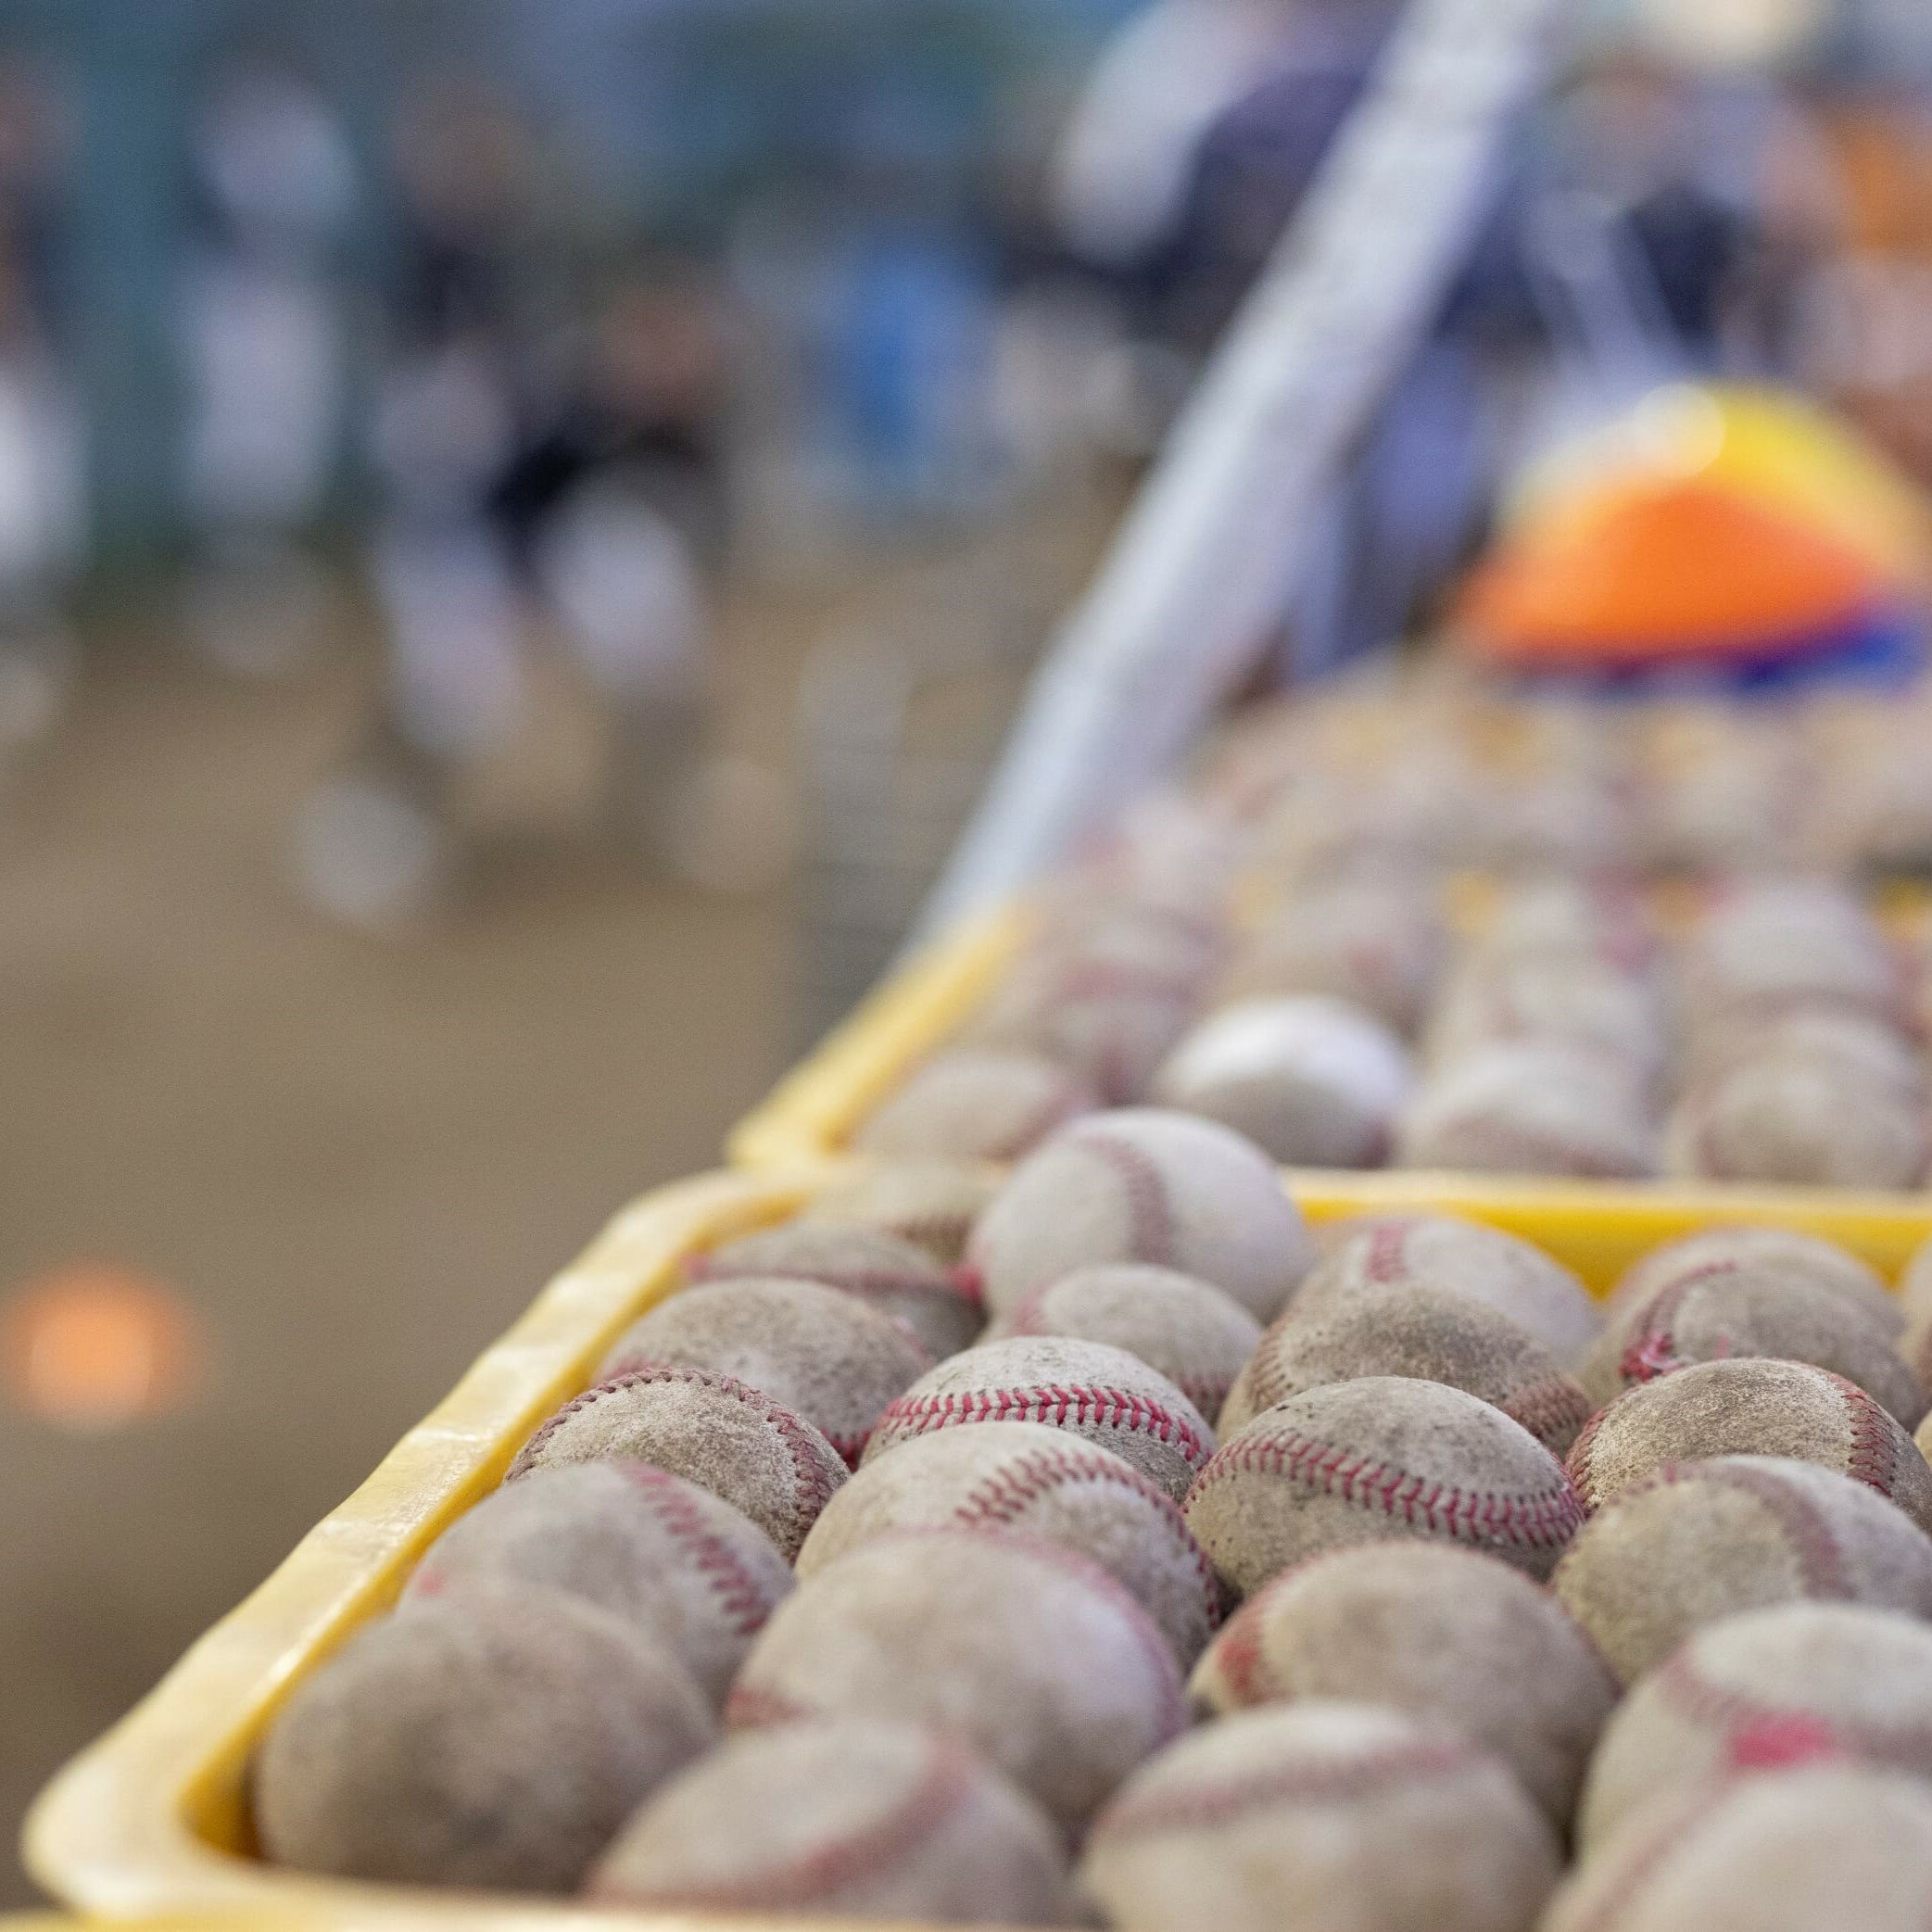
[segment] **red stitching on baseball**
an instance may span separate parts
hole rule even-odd
[[[776,1910],[797,1910],[827,1900],[847,1886],[879,1872],[934,1836],[970,1794],[974,1785],[974,1762],[964,1749],[938,1738],[928,1740],[928,1759],[920,1774],[900,1798],[871,1821],[858,1823],[843,1834],[828,1837],[786,1860],[764,1866],[743,1864],[728,1878],[651,1896],[652,1908],[715,1909],[751,1906]],[[589,1896],[621,1903],[625,1893],[621,1882],[593,1887]]]
[[[1721,1467],[1711,1461],[1664,1465],[1623,1492],[1615,1501],[1685,1484],[1708,1483],[1739,1491],[1759,1503],[1771,1516],[1793,1550],[1808,1596],[1829,1599],[1850,1599],[1855,1595],[1849,1568],[1826,1515],[1774,1471],[1735,1465]]]
[[[1039,1324],[1042,1321],[1044,1296],[1053,1283],[1042,1283],[1027,1293],[1001,1325],[1006,1337],[1039,1336],[1048,1332]]]
[[[968,1259],[964,1259],[949,1271],[949,1276],[962,1295],[979,1308],[983,1308],[985,1301],[984,1274],[979,1266]]]
[[[1346,1803],[1376,1796],[1395,1785],[1427,1781],[1467,1773],[1478,1761],[1474,1748],[1458,1737],[1399,1741],[1360,1752],[1343,1762],[1291,1763],[1181,1790],[1144,1789],[1110,1808],[1096,1824],[1091,1842],[1104,1842],[1124,1836],[1211,1827],[1280,1803]]]
[[[1271,1587],[1248,1601],[1227,1624],[1217,1640],[1209,1658],[1237,1704],[1245,1707],[1278,1697],[1282,1687],[1270,1670],[1265,1653],[1267,1608],[1273,1592]]]
[[[1834,1741],[1848,1740],[1863,1753],[1912,1772],[1932,1764],[1932,1724],[1896,1724],[1862,1723],[1849,1717],[1792,1711],[1722,1684],[1698,1672],[1686,1645],[1673,1654],[1657,1672],[1658,1688],[1686,1720],[1718,1734],[1721,1742],[1729,1743],[1732,1734],[1774,1725],[1790,1719],[1808,1720],[1819,1725]]]
[[[1688,1293],[1708,1280],[1738,1273],[1740,1265],[1734,1258],[1705,1262],[1657,1291],[1643,1302],[1631,1328],[1619,1362],[1619,1374],[1626,1383],[1636,1384],[1652,1381],[1688,1365],[1688,1358],[1678,1351],[1673,1327]]]
[[[1592,1463],[1594,1444],[1612,1404],[1597,1411],[1587,1420],[1572,1444],[1565,1463],[1565,1469],[1581,1507],[1586,1515],[1597,1507],[1599,1499],[1596,1491]]]
[[[741,1675],[731,1686],[723,1711],[723,1721],[727,1728],[748,1728],[802,1721],[813,1714],[811,1707],[774,1690],[751,1684]]]
[[[1590,1398],[1570,1375],[1559,1371],[1525,1383],[1496,1407],[1554,1451],[1554,1441],[1573,1436],[1592,1416]]]
[[[1192,1469],[1199,1469],[1209,1451],[1193,1425],[1149,1397],[1120,1389],[1080,1384],[1042,1384],[1015,1388],[901,1396],[889,1405],[873,1429],[874,1439],[889,1442],[956,1425],[991,1421],[1038,1421],[1063,1428],[1083,1425],[1121,1429],[1130,1433],[1146,1434],[1178,1449]]]
[[[1371,1227],[1363,1252],[1363,1270],[1366,1281],[1372,1283],[1386,1284],[1400,1282],[1406,1270],[1406,1248],[1410,1224],[1400,1220],[1381,1222]]]
[[[1047,1282],[1035,1287],[1020,1300],[1000,1324],[1002,1339],[1054,1336],[1060,1332],[1050,1327],[1044,1311],[1046,1298],[1058,1282]],[[1205,1417],[1217,1410],[1228,1393],[1228,1384],[1221,1377],[1200,1374],[1180,1373],[1167,1377]]]
[[[1661,1868],[1668,1858],[1730,1793],[1731,1785],[1718,1779],[1686,1797],[1682,1809],[1666,1812],[1635,1851],[1618,1863],[1615,1885],[1607,1886],[1586,1915],[1572,1919],[1567,1932],[1616,1932],[1617,1919],[1637,1891]]]
[[[608,1395],[635,1387],[666,1383],[694,1384],[713,1390],[750,1409],[775,1429],[792,1458],[796,1485],[792,1500],[795,1522],[802,1527],[809,1523],[828,1501],[838,1484],[815,1454],[816,1446],[796,1414],[730,1375],[669,1364],[650,1364],[601,1381],[557,1410],[533,1435],[505,1474],[506,1483],[531,1471],[546,1444],[566,1421]]]
[[[1142,1601],[1098,1561],[1053,1540],[1029,1532],[991,1525],[928,1524],[892,1529],[874,1539],[874,1544],[951,1537],[986,1539],[1007,1550],[1017,1550],[1077,1581],[1105,1600],[1120,1614],[1155,1683],[1161,1703],[1158,1724],[1162,1743],[1187,1728],[1189,1715],[1182,1684],[1173,1650]]]
[[[1351,1460],[1349,1449],[1296,1435],[1272,1436],[1247,1433],[1216,1452],[1197,1478],[1189,1502],[1228,1473],[1260,1473],[1286,1479],[1360,1507],[1467,1541],[1500,1542],[1515,1547],[1561,1547],[1581,1522],[1584,1514],[1569,1480],[1560,1475],[1556,1488],[1522,1496],[1465,1490],[1367,1458]]]
[[[1174,1265],[1176,1231],[1165,1179],[1159,1165],[1132,1142],[1096,1128],[1080,1132],[1070,1143],[1098,1158],[1113,1174],[1123,1191],[1129,1216],[1130,1244],[1134,1259],[1162,1265]]]
[[[1055,1069],[1060,1075],[1058,1086],[1049,1089],[996,1144],[987,1149],[983,1157],[994,1161],[1013,1161],[1030,1150],[1054,1129],[1092,1108],[1088,1088],[1065,1069]]]
[[[909,1294],[929,1294],[943,1300],[966,1299],[966,1292],[952,1272],[935,1264],[930,1271],[873,1268],[812,1267],[789,1263],[741,1268],[732,1264],[718,1265],[713,1257],[696,1257],[687,1268],[687,1280],[694,1285],[723,1281],[765,1279],[797,1281],[833,1288],[863,1297]]]
[[[653,1466],[627,1458],[613,1458],[612,1466],[643,1496],[666,1533],[708,1584],[736,1635],[749,1637],[762,1628],[771,1610],[759,1582],[722,1537],[706,1525],[683,1480]]]
[[[1024,1516],[1032,1504],[1057,1489],[1075,1484],[1105,1484],[1129,1491],[1152,1505],[1191,1559],[1201,1584],[1211,1630],[1220,1618],[1219,1588],[1213,1569],[1186,1523],[1181,1509],[1167,1493],[1108,1453],[1069,1446],[1064,1448],[1032,1450],[989,1475],[962,1499],[953,1519],[966,1527],[1011,1524]]]
[[[1825,1370],[1848,1408],[1851,1430],[1845,1471],[1888,1498],[1894,1495],[1898,1473],[1898,1440],[1900,1431],[1891,1416],[1865,1390],[1843,1377]]]

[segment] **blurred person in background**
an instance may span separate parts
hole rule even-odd
[[[1528,122],[1426,341],[1391,388],[1375,425],[1314,518],[1286,639],[1283,676],[1315,669],[1385,641],[1420,619],[1481,537],[1499,488],[1531,448],[1630,402],[1645,388],[1685,374],[1766,370],[1789,352],[1780,320],[1811,244],[1801,225],[1782,224],[1768,188],[1769,157],[1788,146],[1795,122],[1784,88],[1760,76],[1691,69],[1627,36],[1600,45],[1579,80]],[[1361,102],[1401,9],[1383,0],[1157,0],[1122,31],[1097,68],[1062,144],[1054,196],[1067,245],[1112,285],[1132,319],[1162,410],[1175,408],[1319,175],[1333,141]]]
[[[580,271],[555,162],[506,102],[469,80],[437,80],[405,106],[395,150],[402,214],[395,245],[388,352],[373,442],[382,497],[372,562],[389,650],[383,713],[364,748],[312,800],[298,832],[309,890],[327,909],[363,923],[383,924],[423,911],[451,890],[465,860],[457,794],[464,776],[514,736],[526,713],[525,654],[539,625],[559,637],[611,721],[610,822],[635,852],[675,870],[704,877],[713,589],[726,524],[717,426],[724,400],[717,313],[701,277],[665,263],[619,275],[580,312]]]
[[[44,735],[57,720],[75,674],[77,652],[64,612],[86,539],[85,423],[69,373],[60,289],[59,201],[67,140],[58,102],[45,77],[19,58],[0,56],[0,759]]]
[[[341,452],[346,416],[348,334],[344,253],[362,191],[356,160],[340,121],[322,95],[292,69],[263,54],[224,59],[203,94],[190,126],[191,234],[180,294],[180,335],[186,387],[183,501],[193,546],[183,613],[190,639],[212,662],[241,676],[273,676],[299,663],[314,646],[326,611],[326,581],[301,544],[322,519]]]
[[[1932,483],[1932,57],[1914,74],[1903,68],[1811,91],[1812,139],[1803,150],[1806,171],[1787,166],[1787,176],[1813,177],[1828,170],[1830,189],[1818,227],[1825,231],[1820,258],[1801,292],[1796,321],[1797,354],[1801,370],[1821,393],[1837,401],[1916,476]]]

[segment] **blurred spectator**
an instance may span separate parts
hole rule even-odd
[[[460,777],[518,731],[527,702],[523,662],[538,624],[558,637],[598,695],[611,721],[610,819],[637,852],[680,871],[705,872],[703,803],[711,702],[712,581],[727,529],[719,431],[724,397],[717,307],[698,273],[665,261],[625,273],[595,301],[587,327],[576,322],[563,220],[533,134],[503,102],[465,82],[434,84],[407,109],[396,147],[403,211],[397,245],[389,354],[373,442],[384,501],[374,538],[375,578],[392,656],[385,714],[368,747],[312,801],[301,832],[309,889],[332,910],[377,923],[417,910],[448,889],[463,860],[453,795]]]
[[[209,659],[241,675],[272,675],[299,660],[318,632],[326,591],[319,568],[299,546],[322,517],[340,451],[346,404],[347,318],[341,276],[347,234],[360,195],[355,160],[339,122],[322,95],[295,72],[262,56],[231,58],[216,72],[192,125],[193,234],[181,290],[181,332],[186,373],[185,511],[196,547],[184,609],[190,636]]]
[[[1903,81],[1814,90],[1810,147],[1814,175],[1829,170],[1827,247],[1805,286],[1798,318],[1798,350],[1802,372],[1823,393],[1839,402],[1919,477],[1932,481],[1932,76],[1912,85]]]
[[[44,77],[19,59],[0,60],[0,757],[43,735],[57,719],[74,675],[76,650],[63,611],[85,541],[84,423],[66,368],[60,300],[58,199],[67,143],[59,106]]]

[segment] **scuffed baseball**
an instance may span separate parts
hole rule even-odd
[[[1180,1389],[1205,1417],[1214,1418],[1262,1334],[1260,1322],[1223,1290],[1177,1270],[1132,1262],[1082,1268],[1032,1293],[988,1328],[983,1339],[988,1342],[1027,1335],[1057,1335],[1124,1348]]]
[[[1898,1506],[1922,1529],[1932,1529],[1932,1469],[1899,1423],[1863,1390],[1842,1377],[1804,1362],[1740,1357],[1696,1364],[1627,1391],[1592,1419],[1573,1446],[1567,1465],[1584,1508],[1593,1510],[1661,1467],[1730,1454],[1799,1458],[1854,1478]]]
[[[1314,1388],[1264,1411],[1223,1445],[1205,1466],[1184,1507],[1190,1527],[1230,1588],[1244,1596],[1290,1565],[1340,1545],[1408,1538],[1446,1541],[1487,1551],[1539,1578],[1547,1576],[1582,1515],[1562,1464],[1521,1425],[1473,1395],[1428,1381],[1373,1377]]]
[[[730,1505],[694,1483],[639,1462],[613,1459],[535,1470],[486,1497],[437,1538],[410,1580],[404,1600],[437,1595],[474,1578],[511,1578],[564,1591],[631,1622],[672,1654],[716,1703],[773,1608],[792,1588],[792,1573],[772,1538]]]
[[[1456,1732],[1390,1708],[1314,1699],[1287,1708],[1245,1711],[1189,1735],[1138,1773],[1095,1823],[1080,1872],[1083,1885],[1119,1932],[1277,1932],[1287,1926],[1323,1926],[1329,1932],[1529,1932],[1559,1874],[1559,1855],[1552,1828],[1501,1762]]]
[[[1385,1163],[1395,1119],[1413,1084],[1408,1054],[1392,1029],[1347,1002],[1320,994],[1252,999],[1224,1008],[1191,1030],[1159,1069],[1149,1092],[1155,1102],[1221,1122],[1244,1135],[1275,1161],[1301,1167],[1369,1168]]]
[[[1918,1932],[1932,1917],[1932,1792],[1917,1780],[1860,1766],[1816,1762],[1690,1792],[1667,1792],[1632,1817],[1600,1851],[1577,1867],[1551,1903],[1541,1932],[1821,1932],[1839,1927],[1866,1932]]]
[[[1094,1115],[1070,1124],[1017,1166],[976,1224],[966,1251],[993,1314],[1006,1313],[1029,1294],[1085,1265],[1137,1261],[1179,1269],[1222,1288],[1263,1321],[1278,1313],[1315,1260],[1313,1243],[1267,1156],[1249,1141],[1215,1122],[1158,1109],[1126,1109]]]
[[[1054,1824],[1035,1802],[961,1744],[922,1725],[844,1717],[739,1734],[662,1789],[633,1817],[593,1870],[586,1893],[591,1901],[637,1909],[1008,1925],[1068,1924],[1072,1907],[1065,1856]]]
[[[732,1505],[773,1539],[789,1562],[795,1555],[812,1523],[848,1472],[843,1458],[819,1430],[768,1396],[728,1376],[675,1365],[650,1366],[595,1385],[557,1411],[534,1435],[511,1465],[505,1482],[514,1482],[541,1468],[616,1458],[645,1462],[688,1479]]]
[[[1219,1436],[1231,1436],[1263,1410],[1314,1387],[1371,1376],[1420,1378],[1460,1389],[1500,1409],[1559,1458],[1566,1453],[1593,1410],[1583,1388],[1527,1331],[1489,1307],[1458,1295],[1414,1287],[1396,1287],[1351,1295],[1304,1315],[1294,1304],[1268,1332],[1242,1371],[1216,1422]]]
[[[855,1462],[884,1408],[930,1367],[933,1359],[906,1326],[850,1294],[809,1280],[747,1277],[694,1285],[663,1302],[625,1331],[599,1369],[601,1383],[652,1364],[679,1364],[734,1378],[764,1394],[819,1429],[848,1463]]]
[[[1193,1670],[1189,1691],[1197,1708],[1221,1714],[1256,1705],[1329,1697],[1390,1706],[1453,1726],[1509,1764],[1559,1832],[1567,1833],[1585,1771],[1618,1688],[1588,1639],[1547,1589],[1495,1558],[1441,1544],[1392,1542],[1339,1548],[1290,1569],[1252,1597],[1217,1636]]]
[[[940,1431],[1024,1422],[1045,1424],[1110,1449],[1178,1501],[1215,1446],[1213,1430],[1178,1388],[1123,1349],[1069,1338],[1025,1336],[982,1345],[944,1361],[886,1407],[868,1443],[864,1459],[867,1465],[911,1441]]]
[[[1530,1332],[1560,1362],[1570,1364],[1593,1342],[1602,1325],[1602,1311],[1576,1274],[1533,1244],[1487,1224],[1446,1215],[1383,1215],[1344,1226],[1337,1242],[1307,1278],[1294,1302],[1295,1311],[1312,1314],[1363,1292],[1407,1286],[1452,1294],[1482,1303]]]
[[[1900,1510],[1861,1482],[1812,1463],[1779,1457],[1727,1456],[1688,1463],[1667,1463],[1610,1501],[1579,1531],[1553,1576],[1554,1590],[1626,1685],[1651,1670],[1700,1626],[1746,1610],[1798,1600],[1851,1601],[1932,1616],[1932,1540]]]
[[[775,1612],[743,1666],[726,1706],[726,1724],[741,1728],[820,1716],[881,1717],[927,1724],[956,1734],[1029,1793],[1069,1832],[1078,1832],[1133,1767],[1183,1727],[1186,1708],[1174,1652],[1140,1603],[1105,1571],[1056,1545],[1007,1530],[901,1530],[878,1536],[827,1566]]]
[[[1115,1453],[1045,1424],[1009,1421],[997,1428],[954,1429],[908,1441],[862,1470],[840,1490],[818,1518],[799,1554],[796,1573],[806,1580],[843,1555],[890,1530],[946,1527],[1009,1529],[1055,1543],[1105,1569],[1148,1609],[1185,1666],[1197,1656],[1220,1620],[1220,1594],[1217,1579],[1171,1496]]]
[[[969,1345],[984,1323],[983,1307],[954,1269],[970,1219],[991,1193],[991,1184],[975,1173],[970,1188],[962,1185],[956,1169],[921,1165],[886,1167],[818,1200],[811,1217],[741,1238],[692,1260],[688,1278],[699,1284],[742,1278],[804,1280],[840,1290],[905,1323],[935,1360]],[[851,1225],[835,1218],[842,1200],[856,1221],[872,1213],[881,1225]],[[929,1244],[950,1241],[952,1262],[939,1260]]]
[[[1932,1627],[1897,1611],[1839,1602],[1796,1602],[1753,1610],[1704,1625],[1634,1686],[1613,1715],[1592,1760],[1577,1821],[1578,1842],[1586,1857],[1655,1795],[1667,1789],[1712,1784],[1741,1771],[1774,1768],[1797,1750],[1821,1750],[1932,1782]]]

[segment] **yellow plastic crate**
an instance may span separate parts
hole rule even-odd
[[[789,1176],[713,1175],[650,1194],[624,1211],[339,1509],[311,1532],[264,1585],[196,1644],[133,1712],[68,1766],[35,1803],[24,1838],[29,1869],[60,1901],[95,1919],[207,1916],[286,1922],[308,1932],[392,1932],[459,1925],[470,1932],[575,1932],[610,1916],[609,1909],[502,1895],[451,1893],[329,1880],[268,1865],[256,1857],[246,1788],[255,1747],[285,1696],[360,1624],[388,1609],[426,1547],[454,1519],[495,1487],[523,1442],[553,1408],[580,1390],[624,1326],[678,1285],[685,1258],[795,1213],[836,1169]],[[1317,1224],[1373,1208],[1452,1209],[1523,1234],[1575,1268],[1599,1294],[1648,1246],[1716,1219],[1703,1193],[1545,1186],[1490,1187],[1471,1179],[1394,1173],[1289,1175],[1286,1185]],[[1812,1208],[1739,1193],[1727,1215],[1812,1229],[1851,1245],[1889,1275],[1932,1230],[1932,1205],[1907,1209],[1895,1201],[1820,1200]],[[722,1922],[660,1913],[651,1920],[666,1929]]]

